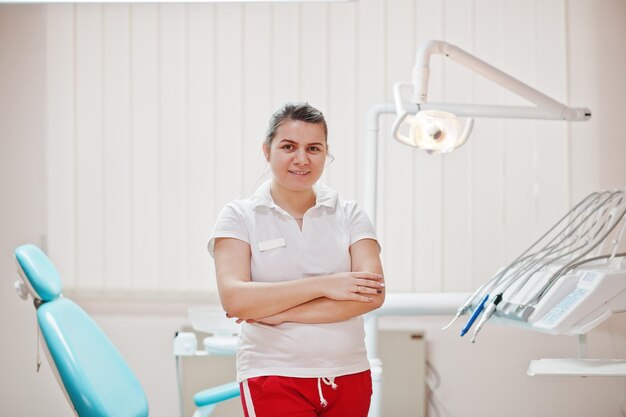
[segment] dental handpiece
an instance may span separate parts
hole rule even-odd
[[[459,317],[467,313],[473,301],[482,291],[486,286],[491,285],[491,281],[482,285],[472,294],[467,298],[463,305],[458,308],[456,314],[450,322],[440,330],[445,330],[449,328]]]
[[[476,308],[472,314],[468,321],[461,331],[460,336],[463,337],[470,329],[477,318],[483,310],[485,305],[489,298],[489,294],[487,294]]]
[[[474,344],[476,339],[478,333],[479,333],[483,326],[486,322],[492,316],[496,309],[498,304],[502,301],[502,293],[498,293],[495,297],[493,301],[488,305],[483,314],[474,331],[471,341]]]

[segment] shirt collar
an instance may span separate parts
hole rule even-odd
[[[335,207],[338,197],[338,193],[334,190],[321,182],[317,182],[313,187],[316,194],[316,202],[315,207],[324,206],[331,208]],[[278,207],[273,200],[270,191],[271,180],[268,180],[260,186],[250,198],[253,208],[261,206],[272,208]]]

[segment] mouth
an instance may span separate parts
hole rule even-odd
[[[306,170],[288,170],[289,173],[300,176],[304,176],[310,173],[310,171]]]

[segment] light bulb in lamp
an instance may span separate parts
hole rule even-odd
[[[464,144],[471,131],[473,124],[473,119],[469,118],[464,130],[455,114],[438,110],[421,110],[414,116],[409,129],[409,138],[412,146],[425,150],[430,153],[445,153],[453,150]]]

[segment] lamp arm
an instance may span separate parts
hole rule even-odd
[[[571,108],[555,100],[482,60],[455,46],[443,41],[430,40],[423,43],[418,50],[413,71],[413,83],[415,87],[414,99],[416,103],[426,103],[428,94],[428,84],[430,72],[429,63],[431,54],[442,54],[488,79],[493,81],[510,91],[524,98],[534,104],[554,118],[566,120],[588,120],[592,114],[589,109]]]
[[[436,40],[427,40],[420,45],[417,52],[412,77],[413,75],[414,93],[413,102],[418,103],[424,103],[427,101],[429,77],[430,77],[430,71],[429,64],[431,54],[444,54],[445,45],[449,45],[445,42]]]

